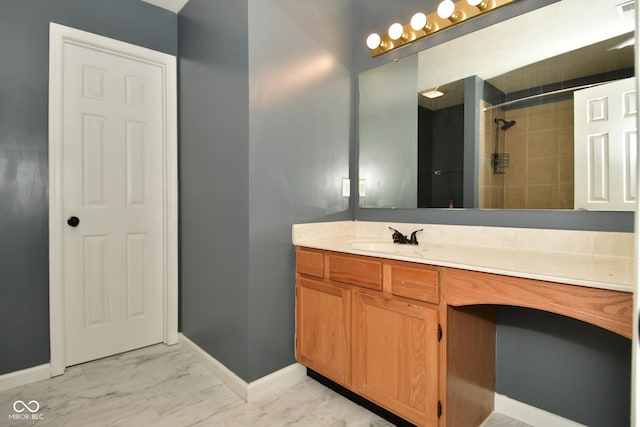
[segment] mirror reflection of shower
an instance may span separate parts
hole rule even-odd
[[[494,174],[504,174],[509,164],[509,153],[499,152],[499,130],[505,131],[510,128],[516,124],[516,120],[507,121],[501,118],[495,118],[494,121],[496,124],[496,132],[495,139],[494,152],[492,156],[492,166]]]

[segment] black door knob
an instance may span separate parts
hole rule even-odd
[[[72,227],[76,227],[78,226],[80,222],[79,218],[75,216],[68,217],[67,224]]]

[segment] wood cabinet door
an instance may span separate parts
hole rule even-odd
[[[350,383],[350,290],[317,281],[304,278],[298,278],[297,285],[297,300],[296,315],[297,319],[296,342],[296,355],[299,362],[340,384],[348,387]]]
[[[436,309],[381,297],[355,292],[354,297],[354,325],[353,336],[355,349],[353,364],[355,387],[360,394],[395,413],[420,426],[436,426],[438,422],[437,368],[438,364],[438,315]]]

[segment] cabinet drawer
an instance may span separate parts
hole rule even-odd
[[[302,248],[296,248],[296,272],[302,274],[313,276],[319,278],[323,278],[324,274],[324,256],[322,252],[314,250]]]
[[[391,290],[393,295],[404,297],[436,304],[439,303],[438,271],[425,267],[412,267],[404,265],[397,265],[395,264],[391,266]]]
[[[376,290],[382,290],[382,261],[371,258],[358,257],[345,255],[329,255],[329,279],[340,282]]]

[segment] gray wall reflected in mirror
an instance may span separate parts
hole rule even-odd
[[[545,97],[538,94],[605,81],[634,76],[633,19],[624,18],[615,10],[607,16],[615,21],[605,21],[601,10],[592,10],[603,30],[580,24],[592,33],[586,38],[573,33],[561,46],[552,46],[542,40],[523,39],[497,44],[504,31],[501,26],[517,25],[518,18],[531,23],[531,17],[520,16],[360,74],[359,125],[359,178],[365,186],[365,194],[359,198],[359,208],[429,208],[542,209],[573,209],[573,112],[571,91]],[[536,21],[559,12],[551,5],[526,14],[537,14]],[[464,93],[465,81],[472,78],[482,82],[475,94]],[[437,88],[446,95],[429,101],[418,93]],[[369,95],[370,90],[378,91],[379,100],[394,92],[394,102],[377,102],[366,105],[377,97]],[[387,75],[390,83],[385,85],[380,79],[370,86],[365,84],[374,75]],[[400,108],[397,102],[401,96],[416,110],[409,113],[405,104]],[[571,25],[570,20],[557,29],[565,35]],[[404,74],[402,79],[391,77],[400,70]],[[545,37],[556,37],[548,33],[554,28],[545,28]],[[564,1],[565,9],[578,1]],[[503,131],[504,123],[516,122]],[[496,72],[491,69],[491,62],[496,62]]]
[[[464,127],[458,124],[464,122],[464,104],[460,104],[437,109],[430,109],[418,104],[418,139],[417,208],[433,208],[462,207],[463,202],[464,154]]]
[[[417,56],[413,55],[400,61],[373,70],[360,76],[360,97],[359,122],[367,125],[360,126],[360,141],[366,141],[366,149],[360,151],[360,178],[366,186],[367,193],[360,201],[368,203],[367,207],[396,206],[416,208],[417,182],[415,178],[417,174],[417,155],[416,148],[418,133],[416,99],[417,75]]]

